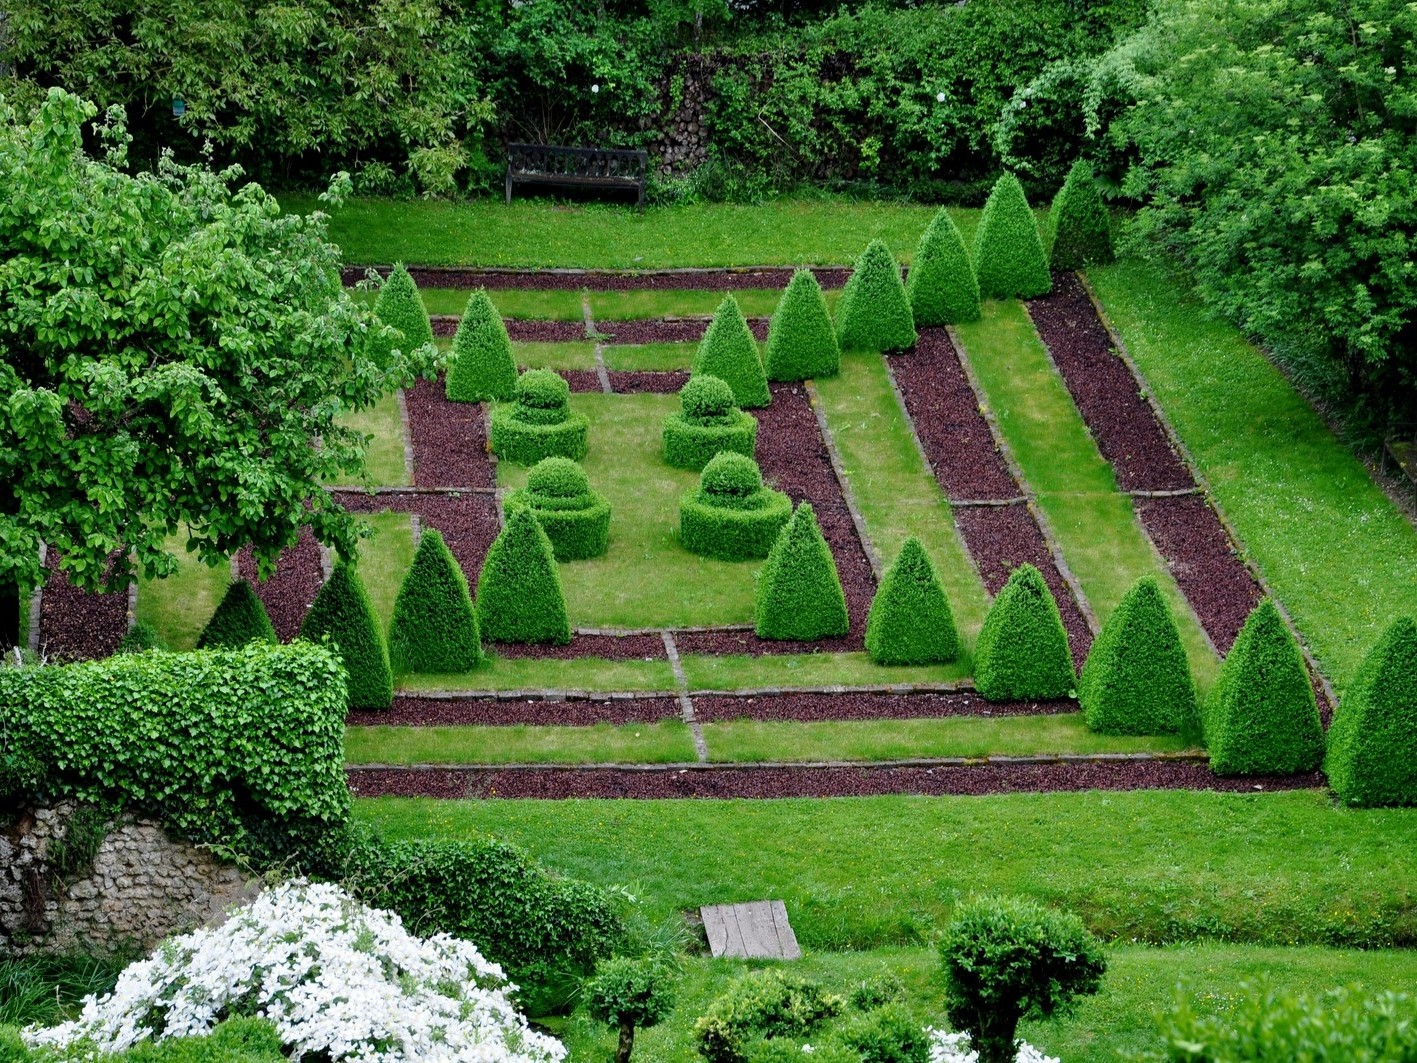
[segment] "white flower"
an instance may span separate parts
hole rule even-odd
[[[946,93],[943,91],[939,91],[936,95],[937,102],[944,102],[946,98]]]
[[[978,1054],[969,1047],[968,1035],[964,1033],[953,1033],[927,1028],[927,1033],[931,1037],[930,1056],[930,1063],[978,1063]],[[1046,1056],[1037,1049],[1025,1042],[1019,1042],[1016,1063],[1061,1063],[1056,1057]]]
[[[597,84],[592,84],[590,91],[594,94],[598,94],[600,87],[597,82]]]

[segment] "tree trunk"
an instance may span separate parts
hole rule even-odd
[[[630,1063],[635,1029],[633,1023],[623,1021],[620,1026],[620,1033],[616,1056],[616,1063]]]

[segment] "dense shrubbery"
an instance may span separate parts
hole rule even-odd
[[[714,376],[726,382],[732,390],[737,404],[743,408],[760,408],[770,404],[771,396],[756,341],[734,297],[730,294],[724,297],[697,348],[692,365],[692,375]]]
[[[215,611],[203,629],[196,644],[198,649],[235,649],[254,641],[275,644],[279,640],[263,604],[247,580],[239,579],[232,582]]]
[[[865,638],[866,650],[871,660],[879,664],[919,665],[956,660],[959,652],[959,636],[949,604],[932,562],[918,539],[912,536],[906,540],[896,560],[881,581],[869,610]]]
[[[522,374],[517,383],[514,403],[494,407],[491,419],[490,441],[493,452],[501,459],[532,466],[546,457],[558,456],[580,461],[587,453],[588,421],[583,414],[572,412],[569,406],[569,386],[564,378],[551,370],[533,369]]]
[[[396,264],[382,285],[374,305],[374,312],[382,323],[398,330],[403,335],[399,346],[405,350],[431,345],[434,340],[429,317],[416,283],[402,264]]]
[[[1417,805],[1417,625],[1409,618],[1400,618],[1389,627],[1361,665],[1335,714],[1328,738],[1328,754],[1323,766],[1334,789],[1346,804],[1362,806],[1392,806]]]
[[[565,600],[551,543],[535,517],[525,505],[507,508],[505,526],[488,551],[478,580],[476,611],[483,637],[490,641],[565,644],[572,640]]]
[[[845,635],[849,628],[848,612],[834,559],[818,525],[813,507],[803,501],[779,534],[757,579],[755,602],[755,629],[759,638],[808,640]]]
[[[725,451],[738,453],[750,458],[754,455],[758,426],[757,419],[737,407],[732,388],[718,377],[707,375],[696,375],[687,382],[680,393],[681,410],[666,417],[663,427],[664,458],[671,466],[699,471],[717,454]]]
[[[842,1012],[846,1002],[840,997],[827,993],[820,984],[774,969],[751,972],[738,978],[694,1025],[694,1036],[699,1052],[708,1063],[746,1063],[750,1046],[755,1040],[800,1037]],[[801,1055],[800,1045],[792,1046]]]
[[[466,578],[438,530],[425,528],[417,552],[396,596],[388,643],[390,663],[394,674],[418,673],[449,674],[471,671],[481,660],[480,636]]]
[[[793,514],[791,501],[785,494],[765,487],[756,461],[739,454],[728,452],[718,454],[704,467],[698,488],[685,494],[680,501],[680,540],[686,548],[697,554],[721,560],[734,561],[767,558],[779,533]]]
[[[916,328],[898,265],[886,244],[880,240],[873,240],[858,258],[836,306],[835,322],[842,351],[874,352],[907,349],[916,343]]]
[[[452,347],[453,362],[448,371],[445,384],[445,395],[450,401],[471,402],[512,399],[515,394],[517,385],[517,368],[506,326],[485,289],[479,289],[470,296],[456,331]]]
[[[973,257],[980,293],[983,298],[1029,298],[1043,295],[1052,288],[1047,259],[1035,220],[1021,185],[1013,173],[1004,173],[997,181],[987,200],[976,231]]]
[[[1049,699],[1060,699],[1074,695],[1076,680],[1066,634],[1058,608],[1046,581],[1034,566],[1026,564],[1015,570],[993,601],[981,629],[975,648],[975,683],[980,694],[990,701]]]
[[[770,323],[765,353],[767,379],[774,381],[798,381],[836,375],[840,369],[840,349],[834,325],[828,312],[825,297],[815,276],[810,270],[797,270],[781,296]]]
[[[341,561],[337,562],[330,577],[321,588],[302,623],[300,637],[316,642],[328,638],[344,665],[348,679],[349,709],[388,709],[392,703],[393,681],[387,648],[381,634],[362,580],[353,566]]]
[[[1054,270],[1077,270],[1089,265],[1110,263],[1114,258],[1109,217],[1098,193],[1092,167],[1084,160],[1078,160],[1069,171],[1066,179],[1053,201],[1048,221],[1050,268]]]
[[[604,496],[592,490],[584,471],[577,463],[567,458],[554,457],[544,459],[531,469],[525,490],[511,492],[506,499],[507,506],[527,506],[550,540],[557,562],[602,556],[608,549],[611,506]]]
[[[906,287],[916,327],[938,326],[974,321],[980,317],[980,291],[973,265],[961,235],[948,210],[941,207],[922,236],[910,266]]]

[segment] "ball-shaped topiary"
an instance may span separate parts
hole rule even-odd
[[[759,638],[781,640],[810,640],[845,635],[849,629],[849,616],[834,559],[821,532],[812,505],[801,503],[774,543],[757,581],[755,600],[755,631]]]
[[[446,397],[451,401],[470,402],[511,399],[515,394],[518,380],[516,363],[507,329],[486,291],[480,288],[471,295],[456,332],[452,347],[454,361],[447,374],[445,386]]]
[[[571,631],[563,592],[550,541],[531,511],[525,505],[514,505],[507,508],[505,526],[490,548],[479,576],[476,601],[476,613],[484,639],[495,642],[567,644],[571,639]]]
[[[963,239],[949,211],[942,207],[927,227],[911,261],[906,288],[917,327],[940,326],[978,320],[981,314],[979,284]]]
[[[981,298],[1031,298],[1045,294],[1052,288],[1046,257],[1036,223],[1021,185],[1015,175],[1005,172],[996,182],[986,202],[975,237],[973,257]]]
[[[584,415],[569,410],[569,386],[563,378],[551,370],[532,369],[521,375],[517,382],[514,402],[509,405],[499,404],[492,412],[490,434],[492,450],[501,459],[532,466],[546,457],[559,456],[579,460],[585,457],[587,450],[588,421]]]
[[[737,408],[732,390],[724,381],[712,376],[694,376],[680,392],[681,410],[666,417],[663,426],[663,448],[666,461],[677,468],[700,470],[719,452],[734,452],[750,458],[754,452],[758,427],[757,419]]]
[[[316,643],[327,637],[340,657],[348,676],[349,708],[359,710],[388,709],[392,704],[393,678],[386,646],[380,634],[367,593],[356,569],[350,564],[341,561],[336,564],[330,577],[320,589],[301,626],[300,637]]]
[[[588,1007],[592,1017],[617,1029],[619,1035],[615,1062],[630,1063],[635,1029],[656,1026],[673,1008],[675,1000],[674,979],[669,969],[652,958],[615,957],[597,965],[595,974],[584,989]]]
[[[836,375],[840,369],[840,347],[821,287],[812,271],[803,269],[795,271],[777,306],[770,323],[765,355],[767,378],[773,381],[799,381]]]
[[[887,246],[882,240],[873,240],[859,257],[837,303],[835,322],[842,351],[876,352],[911,348],[917,341],[916,327],[898,264]]]
[[[1109,217],[1098,193],[1091,165],[1082,159],[1074,163],[1053,202],[1048,222],[1050,265],[1053,270],[1077,270],[1089,265],[1111,263],[1115,257],[1111,235]]]
[[[434,338],[429,317],[416,283],[402,264],[396,264],[381,286],[374,305],[374,314],[382,323],[402,332],[402,341],[396,345],[406,351],[434,343]]]
[[[1334,790],[1345,804],[1368,807],[1417,805],[1417,625],[1409,618],[1399,618],[1389,627],[1366,658],[1336,712],[1328,738],[1328,752],[1324,767]]]
[[[725,381],[711,375],[693,376],[680,391],[681,412],[686,419],[698,424],[729,424],[733,412],[738,409],[733,390]]]
[[[231,583],[217,608],[200,634],[196,645],[196,649],[236,649],[254,641],[276,644],[279,640],[263,604],[248,580],[238,579]]]
[[[737,404],[743,408],[758,408],[768,406],[772,400],[756,341],[734,297],[730,294],[724,297],[697,348],[691,367],[692,376],[717,376],[732,388]]]
[[[763,487],[760,469],[752,459],[734,452],[716,454],[704,467],[698,488],[684,495],[680,502],[680,541],[693,553],[721,560],[735,561],[767,557],[780,532],[792,515],[792,505],[786,494]]]
[[[953,615],[936,570],[918,538],[910,537],[905,542],[895,562],[885,574],[873,599],[868,615],[865,639],[867,654],[874,663],[887,665],[922,665],[956,660],[959,652],[959,638]]]
[[[390,664],[395,674],[455,674],[474,670],[482,659],[480,634],[466,579],[439,531],[426,528],[412,564],[397,593],[389,635]]]
[[[589,479],[579,463],[571,459],[560,457],[551,457],[538,462],[527,475],[527,495],[546,501],[549,505],[561,500],[572,501],[577,508],[591,492]]]
[[[1078,697],[1088,728],[1098,733],[1130,735],[1183,734],[1198,738],[1200,730],[1195,690],[1177,626],[1155,577],[1142,577],[1127,591],[1093,644],[1079,680]]]
[[[1063,699],[1074,695],[1076,680],[1066,634],[1058,608],[1046,581],[1034,566],[1026,564],[1015,569],[989,608],[975,647],[975,682],[979,693],[989,701]]]
[[[603,555],[608,550],[611,507],[605,498],[591,489],[588,478],[580,465],[568,458],[552,457],[541,460],[530,472],[526,489],[509,493],[507,506],[524,506],[530,510],[550,541],[557,561],[579,560]]]

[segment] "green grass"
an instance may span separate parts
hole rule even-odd
[[[628,320],[674,316],[712,316],[727,292],[703,290],[663,290],[596,291],[588,294],[594,320]],[[780,289],[736,289],[731,292],[745,317],[770,317],[774,312],[782,293]],[[825,292],[829,310],[833,308],[840,294],[837,289]]]
[[[675,678],[667,659],[639,660],[610,660],[595,658],[557,659],[506,658],[492,656],[473,672],[453,675],[408,675],[400,680],[399,689],[410,691],[471,690],[513,690],[542,689],[610,692],[621,691],[671,691],[675,689]]]
[[[1363,466],[1265,356],[1232,327],[1207,315],[1184,279],[1154,265],[1130,260],[1088,273],[1109,314],[1152,391],[1209,482],[1243,544],[1294,619],[1327,674],[1341,690],[1385,627],[1396,617],[1417,615],[1417,531],[1372,482]]]
[[[387,634],[399,588],[412,563],[415,551],[411,519],[408,514],[387,511],[359,516],[358,520],[372,529],[373,536],[360,542],[359,572],[367,590],[381,632]]]
[[[180,651],[193,649],[203,629],[215,610],[231,581],[231,569],[228,563],[207,566],[185,550],[185,534],[168,537],[164,545],[178,559],[178,572],[162,580],[139,579],[136,618],[153,626],[165,647]]]
[[[689,370],[697,348],[697,343],[652,343],[636,345],[608,345],[603,348],[603,356],[608,369],[624,371],[636,370],[657,371]]]
[[[489,292],[494,306],[503,317],[517,319],[539,319],[563,321],[579,321],[583,319],[582,292],[575,290],[500,289]],[[430,315],[460,317],[465,311],[471,292],[465,289],[422,287],[420,292],[425,308]],[[376,301],[378,289],[360,289],[355,292],[357,298],[371,305]]]
[[[528,342],[514,341],[512,346],[517,365],[522,368],[540,368],[582,370],[593,370],[595,366],[594,350],[595,344],[591,342]]]
[[[500,764],[523,763],[583,764],[604,763],[679,763],[695,761],[695,747],[687,726],[682,721],[668,720],[660,722],[617,726],[602,724],[586,727],[564,726],[437,726],[433,727],[367,726],[347,728],[345,738],[346,759],[349,763],[420,764]]]
[[[365,454],[365,477],[344,476],[335,481],[336,486],[402,486],[411,483],[405,463],[404,432],[396,394],[390,393],[365,410],[350,413],[340,418],[341,424],[370,437]]]
[[[863,686],[897,684],[960,682],[971,673],[965,662],[954,662],[940,665],[887,667],[872,663],[864,652],[711,656],[689,655],[681,659],[690,690],[722,690],[781,687],[817,687],[836,684]]]

